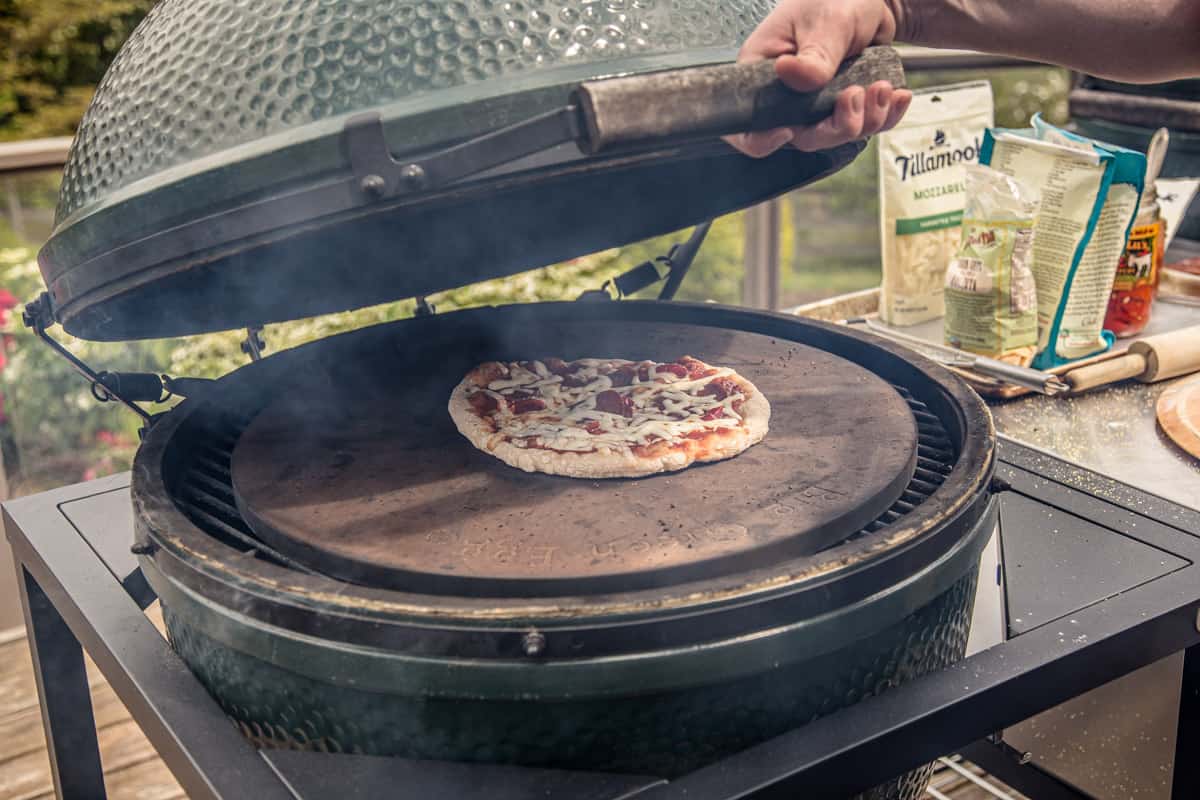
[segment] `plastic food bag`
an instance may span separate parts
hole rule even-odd
[[[890,325],[912,325],[943,316],[944,272],[958,245],[963,205],[963,167],[978,160],[984,131],[994,123],[991,85],[985,80],[917,91],[905,118],[893,129],[878,136],[882,274],[880,316]]]
[[[1145,155],[1089,140],[1053,127],[1035,116],[1031,130],[989,130],[985,136],[980,161],[1036,189],[1041,199],[1034,231],[1033,266],[1038,302],[1039,351],[1033,366],[1044,369],[1109,349],[1114,336],[1102,327],[1117,267],[1135,217],[1145,173]]]
[[[947,345],[1026,366],[1034,359],[1038,335],[1036,290],[1032,268],[1033,227],[1038,205],[1038,197],[1011,177],[983,166],[970,165],[965,168],[965,204],[959,249],[946,271],[944,338]]]

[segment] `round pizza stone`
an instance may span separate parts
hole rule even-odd
[[[370,585],[424,592],[484,596],[548,596],[637,589],[727,574],[813,553],[843,540],[879,516],[900,496],[915,470],[917,430],[910,408],[894,388],[870,371],[822,350],[754,333],[683,324],[562,322],[490,339],[473,332],[423,348],[398,339],[393,348],[364,355],[360,363],[323,365],[284,384],[244,431],[233,452],[232,479],[238,506],[257,535],[282,552],[331,576]],[[478,450],[459,434],[445,407],[449,394],[469,369],[484,360],[603,357],[671,361],[685,354],[735,370],[757,387],[771,403],[770,429],[764,441],[732,459],[638,479],[585,480],[521,472]]]

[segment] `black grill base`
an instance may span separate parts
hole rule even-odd
[[[230,648],[205,636],[165,607],[164,616],[172,644],[245,735],[258,746],[434,759],[516,764],[675,777],[962,659],[966,646],[977,575],[973,570],[934,600],[887,629],[837,651],[734,682],[664,694],[571,702],[510,702],[416,697],[353,690],[309,679]],[[929,771],[920,769],[866,794],[870,800],[915,800],[923,790]]]

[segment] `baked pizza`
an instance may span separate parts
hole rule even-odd
[[[486,362],[471,370],[452,392],[448,409],[458,429],[474,446],[521,470],[584,478],[635,477],[682,469],[696,462],[710,462],[734,457],[763,439],[768,430],[770,404],[754,385],[731,369],[712,366],[687,356],[670,363],[608,359],[583,359],[567,362],[557,358],[515,362]]]

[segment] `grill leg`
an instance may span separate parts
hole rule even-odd
[[[1186,798],[1200,798],[1200,766],[1197,762],[1197,755],[1200,751],[1200,645],[1194,645],[1185,651],[1173,775],[1172,798],[1179,800]]]
[[[106,796],[93,710],[82,648],[77,640],[41,587],[22,565],[17,564],[17,574],[41,707],[44,728],[56,796],[62,800],[100,800]]]

